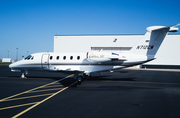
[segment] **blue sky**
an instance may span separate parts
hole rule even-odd
[[[39,52],[53,52],[54,35],[77,35],[106,34],[144,34],[146,31],[146,27],[150,26],[159,25],[167,26],[176,24],[180,22],[180,0],[166,0],[162,1],[154,0],[0,0],[0,59],[8,57],[8,50],[9,52],[9,57],[15,60],[16,56],[16,48],[18,48],[18,57],[20,60],[22,56],[27,56],[27,50],[29,54]],[[82,44],[76,44],[79,46]],[[179,32],[175,34],[180,34]]]

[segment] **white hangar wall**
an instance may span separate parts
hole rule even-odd
[[[167,35],[161,46],[156,55],[157,59],[151,62],[150,62],[146,64],[159,65],[180,65],[180,35]]]
[[[83,35],[81,36],[54,36],[54,52],[86,52],[90,51],[95,48],[100,48],[104,47],[105,49],[110,48],[116,48],[120,47],[124,49],[125,48],[130,48],[144,35],[88,35]],[[114,40],[117,39],[116,41]]]
[[[66,36],[60,35],[55,35],[54,38],[54,52],[86,52],[84,53],[91,51],[98,51],[102,49],[104,50],[102,51],[119,52],[124,52],[128,53],[130,50],[144,35],[73,35],[64,35]],[[144,65],[171,65],[180,66],[180,51],[179,47],[180,43],[180,35],[167,35],[160,48],[156,55],[157,59],[147,63]]]

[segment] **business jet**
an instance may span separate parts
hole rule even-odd
[[[177,32],[178,30],[176,26],[180,25],[180,24],[176,24],[178,25],[168,26],[153,26],[146,28],[147,32],[146,33],[138,43],[131,49],[129,53],[109,52],[102,51],[97,52],[75,53],[58,53],[50,52],[38,53],[32,54],[22,60],[13,63],[9,65],[9,69],[10,67],[12,72],[20,72],[22,73],[21,77],[24,78],[28,72],[29,71],[43,71],[72,73],[75,74],[73,78],[78,80],[81,81],[84,77],[89,76],[94,72],[98,72],[107,71],[107,70],[112,71],[116,69],[120,69],[142,64],[153,60],[156,59],[156,54],[164,39],[168,32]]]

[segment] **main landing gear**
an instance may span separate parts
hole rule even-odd
[[[83,80],[83,77],[81,73],[75,73],[73,77],[75,81],[76,79],[78,81],[78,85],[80,85],[82,80]]]
[[[84,79],[88,79],[91,78],[91,74],[89,73],[90,74],[80,73],[75,73],[73,78],[76,80],[81,81]]]
[[[89,79],[91,76],[91,74],[79,73],[75,73],[73,77],[75,81],[76,79],[78,81],[77,85],[80,85],[83,80],[85,79]]]
[[[83,77],[82,76],[78,76],[77,79],[80,83],[83,79]]]

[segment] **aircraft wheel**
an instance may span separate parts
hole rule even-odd
[[[22,70],[21,71],[22,73],[21,78],[26,78],[26,76],[28,73],[28,71]]]
[[[82,81],[83,77],[82,76],[78,76],[77,79],[78,81]]]
[[[77,85],[81,85],[81,84],[83,77],[82,76],[78,76],[77,78],[78,82]]]

